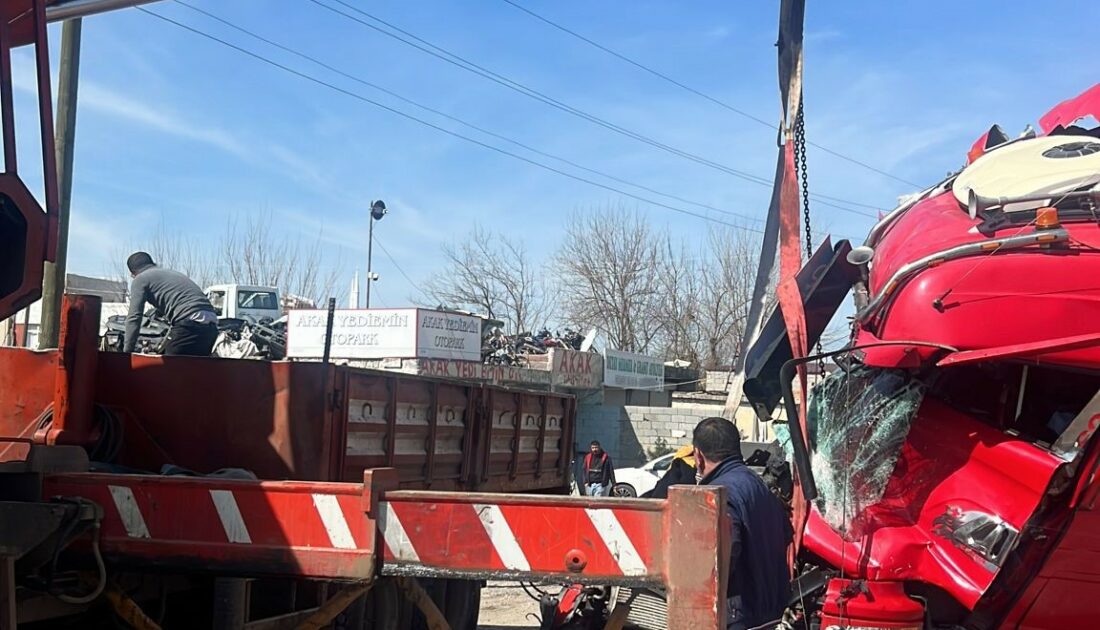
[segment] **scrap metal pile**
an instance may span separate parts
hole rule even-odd
[[[536,334],[525,332],[509,336],[498,326],[492,326],[483,336],[482,351],[483,363],[491,365],[524,366],[529,364],[528,358],[533,355],[546,355],[553,348],[562,348],[581,351],[586,337],[574,329],[566,328],[564,334],[553,333],[545,327]]]
[[[286,316],[274,321],[265,317],[257,321],[235,318],[221,318],[218,322],[219,334],[212,351],[213,356],[225,358],[246,358],[280,360],[286,357]],[[162,354],[167,340],[170,325],[150,310],[143,319],[135,351],[144,354]],[[108,318],[100,344],[101,351],[122,352],[126,325],[126,315],[116,315]]]
[[[246,319],[232,318],[221,318],[218,323],[219,334],[212,351],[212,355],[227,358],[249,358],[279,360],[286,358],[287,332],[287,317],[283,316],[277,320],[272,320],[266,317],[254,322]]]

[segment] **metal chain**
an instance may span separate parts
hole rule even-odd
[[[808,180],[806,142],[803,105],[804,101],[800,99],[795,125],[794,142],[794,156],[796,175],[800,177],[801,187],[806,250],[805,255],[808,261],[813,253],[813,234],[811,224],[810,202]],[[820,358],[817,362],[819,378],[823,378],[825,374],[825,360]],[[822,354],[822,346],[820,338],[815,349],[816,354]]]
[[[812,235],[808,179],[803,104],[801,99],[795,123],[794,146],[794,157],[796,173],[801,179],[802,202],[804,215],[806,250],[805,254],[808,261],[813,252],[813,239]]]

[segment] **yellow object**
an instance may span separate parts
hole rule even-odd
[[[695,467],[694,452],[694,447],[690,445],[682,447],[675,452],[674,459],[681,459],[690,466],[694,468]]]
[[[115,585],[111,585],[106,591],[105,595],[110,605],[118,617],[129,626],[137,630],[161,630],[160,626],[143,612],[138,604]]]

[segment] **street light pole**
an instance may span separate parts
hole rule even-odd
[[[371,285],[376,277],[372,271],[373,226],[375,221],[380,220],[388,213],[387,208],[382,200],[372,201],[370,212],[368,238],[368,255],[366,281],[366,308],[370,309],[371,289]]]
[[[370,308],[372,273],[372,256],[373,234],[373,227],[374,221],[373,213],[369,220],[368,254],[368,260],[366,278],[366,308]]]

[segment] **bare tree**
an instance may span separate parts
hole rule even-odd
[[[575,212],[568,222],[564,241],[555,259],[567,316],[585,328],[594,327],[603,333],[611,347],[628,351],[644,352],[650,350],[665,325],[658,315],[661,299],[659,279],[663,266],[670,263],[661,256],[659,241],[643,214],[620,207],[589,212]]]
[[[461,241],[445,245],[443,250],[448,270],[432,277],[425,285],[424,294],[435,304],[424,304],[431,307],[440,304],[451,307],[467,308],[484,313],[505,323],[505,327],[514,332],[528,331],[547,324],[547,320],[552,314],[553,303],[547,291],[542,266],[534,262],[523,243],[489,231],[478,225]]]
[[[170,228],[162,217],[153,234],[129,251],[118,251],[114,256],[117,266],[115,276],[128,283],[129,275],[124,263],[131,250],[146,250],[158,264],[185,274],[203,288],[218,283],[228,283],[276,286],[282,294],[304,298],[319,303],[333,294],[338,276],[339,261],[326,261],[320,233],[308,246],[303,246],[300,235],[279,237],[272,230],[273,216],[269,213],[249,215],[240,225],[236,218],[231,218],[221,239],[216,245],[188,236]]]
[[[655,315],[662,322],[662,332],[657,348],[664,358],[686,360],[706,368],[713,368],[732,359],[743,333],[754,276],[755,244],[743,230],[714,228],[708,233],[705,247],[690,248],[682,242],[678,247],[666,234],[661,249],[661,262],[656,266],[660,299]]]
[[[272,213],[248,214],[242,226],[235,217],[229,219],[219,250],[225,281],[241,284],[251,284],[278,287],[284,295],[299,297],[319,303],[333,294],[338,275],[337,266],[332,266],[325,271],[321,233],[306,247],[302,247],[302,239],[288,236],[279,237],[272,233]]]
[[[714,228],[708,237],[710,258],[699,267],[701,273],[697,325],[698,340],[703,345],[699,353],[703,367],[712,368],[732,360],[744,333],[754,283],[757,253],[756,243],[742,230],[722,229]]]
[[[660,355],[670,359],[682,359],[697,365],[700,357],[698,332],[701,291],[701,269],[705,263],[700,259],[691,257],[686,244],[674,245],[671,238],[666,233],[661,249],[661,263],[656,267],[658,295],[654,316],[661,322],[663,330],[657,349]]]
[[[200,286],[204,287],[219,280],[221,274],[216,260],[209,255],[210,248],[206,246],[198,239],[189,237],[170,227],[162,215],[152,234],[139,245],[125,249],[121,246],[116,247],[112,255],[113,261],[113,274],[118,280],[129,283],[130,275],[125,263],[129,255],[135,251],[146,251],[159,265],[179,271],[192,279]]]

